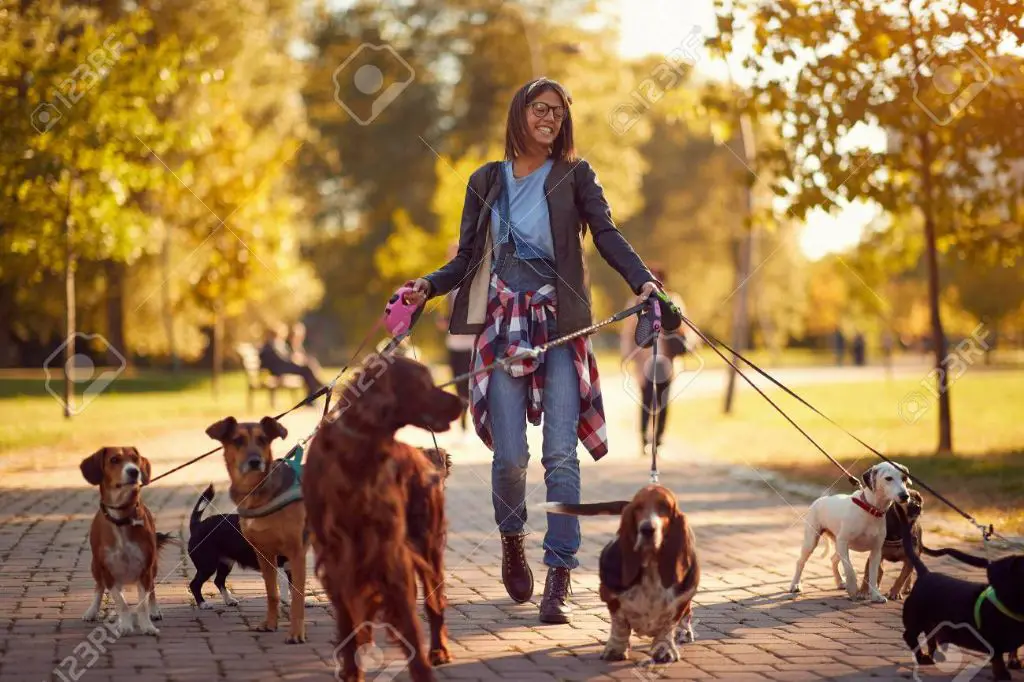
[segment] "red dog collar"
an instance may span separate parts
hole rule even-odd
[[[871,505],[862,499],[855,496],[851,498],[854,503],[868,513],[875,517],[880,518],[884,516],[885,512]]]

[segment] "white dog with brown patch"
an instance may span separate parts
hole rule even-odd
[[[885,603],[887,598],[878,591],[878,574],[886,532],[885,513],[894,502],[905,502],[910,498],[907,486],[909,482],[908,470],[901,465],[882,462],[871,467],[862,477],[865,488],[851,495],[839,494],[819,498],[811,505],[805,520],[805,535],[802,550],[790,588],[793,593],[801,591],[800,578],[805,565],[823,535],[835,541],[835,552],[832,558],[832,567],[837,589],[845,587],[838,567],[841,562],[845,572],[845,585],[851,600],[860,600],[857,577],[849,551],[870,552],[868,563],[868,595],[873,603]]]

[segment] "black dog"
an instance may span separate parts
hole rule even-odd
[[[201,590],[203,585],[215,574],[214,583],[220,592],[225,604],[231,606],[237,605],[238,601],[226,588],[226,579],[236,564],[248,569],[259,571],[259,565],[255,550],[242,534],[238,514],[212,515],[203,521],[202,513],[215,497],[212,483],[201,495],[192,512],[189,525],[190,535],[188,546],[188,554],[196,569],[196,573],[189,586],[198,607],[202,609],[214,608],[209,602],[204,601]],[[284,568],[289,584],[292,578],[285,557],[277,557],[278,568]]]
[[[992,587],[998,600],[1010,611],[1024,617],[1024,555],[1015,555],[989,562],[984,560],[975,565],[986,568],[990,585],[974,583],[930,571],[914,550],[910,526],[901,513],[904,553],[912,561],[918,577],[903,607],[904,641],[913,652],[918,665],[934,664],[933,657],[938,644],[950,643],[962,648],[988,654],[991,648],[993,676],[998,680],[1012,679],[1003,660],[1003,654],[1015,652],[1024,642],[1024,623],[1002,613],[991,599],[982,599],[988,585]],[[917,641],[922,633],[927,637],[928,652],[923,654]],[[975,605],[981,598],[980,623],[975,621]],[[940,550],[944,554],[970,556],[951,550]]]
[[[908,489],[909,498],[906,503],[897,502],[887,510],[885,518],[886,522],[886,535],[882,552],[883,561],[878,567],[878,586],[880,587],[883,575],[884,562],[902,563],[901,571],[887,594],[889,600],[899,600],[911,591],[911,576],[913,572],[913,565],[904,552],[902,540],[902,526],[896,511],[897,506],[903,508],[911,525],[911,532],[915,549],[930,553],[927,549],[922,547],[922,531],[919,519],[923,509],[923,500],[920,492]],[[868,590],[868,567],[866,562],[860,592],[866,594]]]

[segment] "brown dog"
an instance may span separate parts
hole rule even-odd
[[[374,355],[342,391],[339,407],[322,426],[310,445],[303,485],[316,557],[317,573],[334,608],[341,651],[343,678],[346,682],[362,681],[364,675],[355,662],[357,650],[371,641],[373,628],[366,626],[379,614],[408,650],[410,675],[417,682],[434,679],[431,666],[450,662],[443,611],[445,606],[443,559],[445,545],[444,484],[447,468],[443,451],[430,453],[395,440],[396,430],[408,425],[445,432],[462,411],[462,399],[435,386],[426,366],[409,359]],[[425,608],[431,631],[429,660],[421,645],[421,627],[416,614],[417,576],[423,584]]]
[[[208,427],[206,434],[224,445],[224,459],[231,482],[230,496],[239,509],[241,532],[255,550],[267,593],[266,620],[255,630],[265,632],[277,630],[280,599],[277,577],[277,556],[284,556],[288,561],[292,576],[288,644],[306,642],[304,622],[305,575],[305,556],[309,543],[305,536],[306,512],[304,502],[300,499],[266,515],[252,518],[246,516],[265,508],[295,483],[292,469],[285,461],[272,459],[271,443],[274,439],[287,437],[287,430],[271,417],[265,417],[258,423],[240,423],[231,416]]]
[[[678,642],[695,640],[691,624],[691,602],[699,584],[700,572],[693,533],[671,490],[661,485],[651,484],[638,491],[632,500],[587,504],[545,503],[548,512],[581,516],[604,515],[622,515],[617,537],[603,548],[599,561],[599,596],[608,606],[612,622],[609,638],[601,657],[606,660],[623,660],[628,656],[631,633],[653,637],[651,656],[657,664],[679,661]]]
[[[141,499],[141,487],[149,482],[151,471],[150,462],[133,447],[103,447],[80,463],[81,473],[90,484],[100,486],[100,507],[92,521],[89,538],[92,552],[91,570],[96,584],[93,602],[82,617],[86,621],[96,620],[105,592],[109,592],[117,609],[119,620],[115,628],[115,636],[132,633],[134,628],[131,612],[121,590],[135,583],[138,590],[139,629],[142,634],[155,635],[160,633],[151,621],[162,619],[155,595],[158,549],[173,540],[170,535],[156,532],[153,516]]]

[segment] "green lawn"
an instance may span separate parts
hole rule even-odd
[[[62,404],[48,392],[42,373],[8,371],[0,375],[0,412],[5,416],[0,422],[0,457],[16,450],[45,446],[63,446],[78,442],[106,442],[123,438],[128,427],[133,433],[133,438],[183,428],[192,428],[230,413],[240,414],[246,410],[246,383],[242,372],[227,373],[221,379],[218,398],[213,394],[209,372],[186,371],[175,373],[142,370],[126,372],[118,377],[74,418],[66,420],[62,415]],[[283,411],[301,397],[288,390],[277,392],[275,412]],[[261,392],[255,397],[254,409],[270,412],[268,393]],[[63,384],[59,378],[50,387],[60,396]],[[81,404],[83,389],[79,388],[77,401]],[[325,370],[325,375],[333,376],[334,370]]]
[[[933,400],[918,422],[909,424],[900,415],[900,403],[911,391],[921,391],[920,379],[900,379],[813,386],[795,389],[799,395],[887,456],[908,466],[910,470],[982,521],[995,524],[1002,532],[1024,534],[1024,370],[993,371],[978,366],[965,374],[951,388],[953,423],[954,456],[935,456],[938,405]],[[744,385],[731,416],[721,415],[721,398],[684,400],[675,403],[669,426],[675,436],[713,458],[780,472],[791,478],[829,485],[842,474],[759,395]],[[879,459],[793,399],[775,389],[767,394],[837,459],[858,476]],[[941,503],[927,495],[928,512],[939,512]],[[848,485],[841,482],[837,489],[845,491]]]

